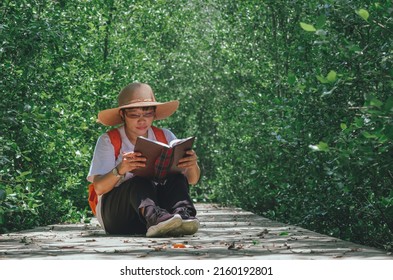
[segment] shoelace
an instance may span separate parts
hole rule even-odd
[[[161,217],[167,213],[162,209],[160,207],[156,207],[155,209],[156,215],[157,217]]]
[[[178,208],[180,209],[175,212],[179,214],[180,214],[183,219],[187,219],[191,217],[190,212],[190,210],[189,209],[185,207],[180,207],[182,208]]]

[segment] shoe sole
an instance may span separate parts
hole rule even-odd
[[[180,215],[176,214],[170,219],[153,226],[149,227],[146,234],[146,237],[159,237],[164,236],[169,232],[181,226],[182,224],[182,219]]]
[[[182,223],[180,227],[176,228],[168,233],[169,236],[174,236],[191,235],[197,232],[199,228],[200,224],[198,220],[182,220]]]

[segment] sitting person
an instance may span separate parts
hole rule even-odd
[[[87,180],[91,182],[98,199],[97,206],[93,209],[100,224],[108,234],[144,234],[148,237],[190,235],[196,233],[199,227],[199,222],[196,216],[196,211],[189,194],[189,184],[196,184],[200,176],[200,169],[197,162],[197,156],[194,150],[187,151],[185,156],[178,162],[178,167],[184,170],[182,173],[169,175],[164,182],[156,182],[152,179],[133,175],[133,171],[145,166],[146,158],[140,153],[133,151],[138,136],[160,141],[156,131],[161,131],[161,137],[165,136],[168,143],[177,137],[167,129],[159,129],[152,126],[153,121],[167,118],[177,110],[179,104],[178,100],[163,103],[157,102],[150,86],[142,83],[132,83],[122,89],[118,96],[118,107],[101,111],[98,115],[98,121],[108,127],[123,124],[116,129],[121,139],[119,155],[116,159],[115,149],[109,134],[105,133],[100,136],[96,144]]]

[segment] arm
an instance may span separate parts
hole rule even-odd
[[[116,167],[120,175],[124,175],[128,172],[132,172],[132,171],[141,167],[145,167],[146,158],[141,155],[143,154],[139,153],[129,152],[131,153],[126,153],[122,155],[122,160]],[[95,175],[93,179],[94,187],[97,195],[101,195],[106,193],[110,191],[114,188],[121,178],[117,176],[111,171],[103,175]]]
[[[194,185],[199,181],[200,175],[200,169],[197,160],[197,156],[194,150],[191,150],[186,152],[186,156],[179,160],[178,167],[181,168],[185,168],[185,173],[184,173],[188,180],[189,184]]]
[[[121,178],[117,177],[111,171],[104,175],[95,175],[93,179],[94,187],[95,191],[97,195],[101,195],[106,193],[113,189],[120,179]]]

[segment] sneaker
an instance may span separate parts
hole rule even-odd
[[[146,237],[161,237],[167,235],[167,233],[181,226],[182,224],[182,217],[178,214],[170,214],[165,210],[157,206],[152,206],[145,208],[146,213],[145,214],[145,219],[147,223],[147,230]]]
[[[190,211],[188,208],[184,207],[179,207],[181,208],[176,208],[176,209],[173,214],[181,216],[182,220],[181,226],[176,228],[168,233],[168,235],[173,236],[191,235],[197,232],[199,228],[200,224],[198,219],[194,216],[191,216]]]

